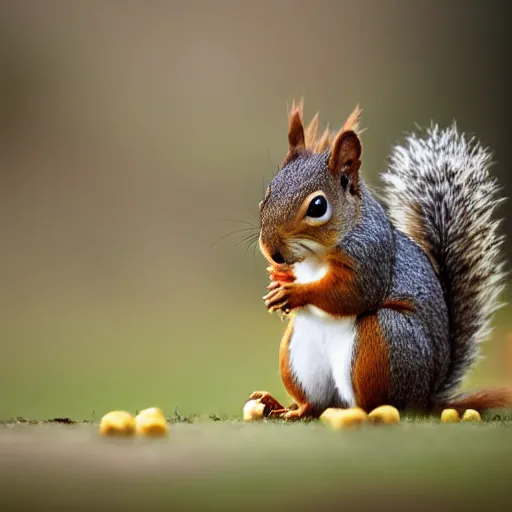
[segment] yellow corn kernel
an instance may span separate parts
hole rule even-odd
[[[103,416],[100,422],[99,429],[100,434],[106,436],[123,436],[128,437],[134,435],[136,427],[135,418],[129,413],[125,411],[111,411]]]
[[[136,431],[137,435],[147,437],[163,437],[168,435],[168,424],[166,419],[163,414],[148,413],[143,411],[144,412],[138,414],[135,419],[136,425]]]
[[[460,421],[460,417],[458,412],[454,409],[444,409],[441,414],[440,420],[444,423],[456,423]]]
[[[399,412],[395,407],[388,405],[385,405],[378,407],[369,413],[369,418],[370,422],[377,424],[396,424],[400,422],[400,416]]]
[[[467,409],[464,413],[461,421],[466,422],[479,422],[481,421],[481,417],[478,411],[477,411],[473,409]]]
[[[356,426],[368,422],[368,417],[365,411],[357,407],[347,409],[335,408],[329,408],[324,411],[320,417],[321,422],[335,430],[339,430],[344,428]]]
[[[255,421],[262,420],[264,416],[265,409],[265,405],[258,400],[250,400],[245,403],[243,410],[243,417],[244,421]]]
[[[143,410],[138,413],[138,416],[142,415],[147,416],[157,416],[165,419],[165,416],[161,408],[156,407],[152,407]]]
[[[329,425],[332,420],[336,415],[340,415],[344,410],[345,409],[335,408],[329,408],[324,410],[324,411],[319,418],[321,422],[327,425]]]

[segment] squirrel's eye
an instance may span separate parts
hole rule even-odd
[[[306,223],[312,226],[319,226],[324,224],[330,220],[332,212],[332,209],[330,204],[326,197],[322,194],[315,194],[309,203],[307,211],[304,220]]]
[[[327,211],[328,204],[326,198],[323,196],[315,196],[310,203],[307,212],[306,216],[313,218],[321,218]]]

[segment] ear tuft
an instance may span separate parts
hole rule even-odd
[[[314,146],[316,142],[318,137],[319,117],[318,111],[310,122],[305,131],[306,148],[311,151]]]
[[[362,111],[357,104],[355,108],[345,122],[340,132],[345,132],[352,131],[359,135],[360,131],[360,119]]]
[[[335,138],[331,152],[328,165],[330,173],[337,177],[344,173],[357,191],[358,173],[361,163],[360,159],[362,150],[360,141],[357,135],[354,131],[342,131]]]
[[[319,135],[319,116],[317,112],[306,128],[303,121],[303,98],[299,102],[293,101],[288,118],[289,119],[288,143],[289,142],[289,150],[283,162],[282,162],[281,167],[285,165],[292,160],[300,153],[307,150],[309,153],[323,153],[332,148],[332,154],[338,154],[341,147],[339,138],[344,134],[352,132],[356,139],[354,149],[358,142],[360,155],[360,143],[357,137],[360,132],[359,129],[361,110],[357,105],[345,122],[340,132],[337,134],[329,129],[329,126]],[[339,163],[335,163],[331,155],[333,172],[338,172],[341,168]],[[357,172],[355,166],[350,166],[353,172]],[[340,147],[335,151],[335,149],[338,144]]]
[[[289,154],[295,154],[304,150],[306,146],[303,122],[303,99],[297,104],[294,99],[289,116],[289,130],[288,134],[289,148]]]
[[[316,143],[315,150],[317,153],[321,153],[326,151],[329,149],[331,141],[331,137],[332,135],[328,125]]]

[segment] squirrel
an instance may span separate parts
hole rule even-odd
[[[445,408],[486,410],[490,408],[512,406],[512,390],[505,388],[486,389],[464,394],[456,393],[462,378],[477,359],[479,343],[489,334],[491,316],[500,305],[497,299],[504,286],[504,264],[500,250],[503,240],[492,214],[501,200],[497,180],[489,175],[492,154],[475,139],[459,133],[455,123],[444,130],[434,123],[419,136],[414,134],[392,150],[388,172],[383,173],[384,197],[379,201],[360,175],[362,148],[359,127],[360,110],[357,106],[339,132],[318,132],[318,112],[306,128],[303,121],[303,102],[294,102],[289,113],[288,152],[259,205],[260,215],[259,246],[269,263],[270,285],[264,299],[268,311],[283,313],[290,318],[279,349],[279,368],[284,387],[294,403],[286,409],[268,392],[254,392],[249,398],[263,401],[269,414],[289,420],[317,416],[329,407],[359,407],[367,411],[388,403],[401,410],[430,413]]]

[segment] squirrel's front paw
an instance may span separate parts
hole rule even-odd
[[[272,313],[279,310],[285,313],[289,313],[291,310],[300,306],[297,299],[296,285],[289,283],[272,282],[269,286],[270,290],[263,298],[268,311]]]

